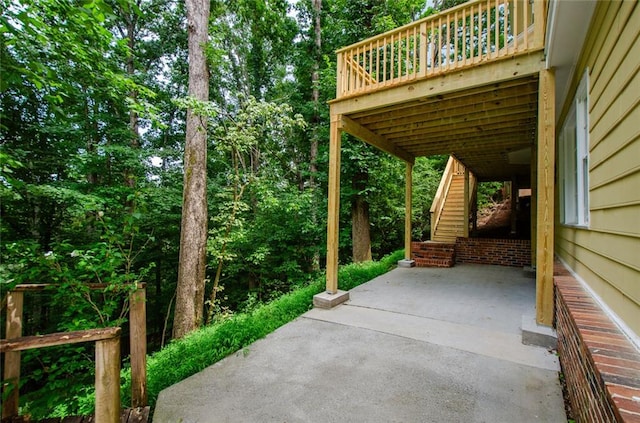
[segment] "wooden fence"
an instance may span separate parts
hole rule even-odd
[[[513,56],[543,47],[544,40],[545,0],[535,0],[532,5],[528,0],[475,0],[341,49],[337,51],[337,98],[361,94],[370,91],[440,74],[445,72],[474,66],[484,62]]]
[[[6,339],[0,340],[0,352],[5,353],[3,381],[3,392],[2,419],[18,416],[19,404],[19,390],[21,351],[31,349],[85,342],[96,342],[95,388],[96,392],[95,423],[115,423],[120,421],[120,338],[121,328],[117,327],[22,337],[22,331],[24,292],[33,291],[40,291],[51,285],[45,284],[27,284],[17,286],[7,294],[7,302]],[[146,375],[146,292],[143,283],[129,295],[130,349],[132,388],[132,408],[147,406]],[[104,289],[104,284],[91,284],[90,289]]]

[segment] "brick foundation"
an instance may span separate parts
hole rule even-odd
[[[455,261],[455,244],[451,244],[431,242],[411,242],[411,256],[417,267],[443,267],[447,268],[453,266]]]
[[[640,353],[582,286],[560,263],[556,263],[554,271],[556,323],[558,338],[558,352],[576,422],[640,422]]]
[[[531,243],[529,240],[507,239],[471,238],[467,238],[457,237],[455,246],[456,254],[455,259],[457,263],[472,263],[497,265],[519,267],[531,266]]]

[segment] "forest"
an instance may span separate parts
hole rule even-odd
[[[154,352],[185,333],[174,326],[184,317],[179,297],[181,249],[193,246],[180,235],[190,197],[185,186],[194,159],[185,148],[189,115],[198,117],[206,145],[205,184],[196,199],[204,204],[206,222],[203,302],[195,307],[199,327],[251,310],[315,279],[323,271],[326,242],[327,179],[329,118],[327,102],[336,96],[336,49],[447,8],[462,1],[379,0],[210,0],[204,54],[208,79],[206,98],[199,100],[190,95],[187,2],[168,0],[0,0],[2,11],[0,143],[0,285],[3,301],[0,323],[4,331],[5,293],[17,284],[53,284],[52,288],[30,295],[25,302],[24,334],[38,334],[111,326],[126,326],[127,294],[140,283],[146,284],[148,349]],[[340,264],[383,258],[403,245],[404,211],[404,163],[355,139],[344,139],[342,163]],[[61,402],[58,395],[81,396],[92,382],[92,357],[89,347],[76,345],[24,352],[22,356],[21,403],[36,413]],[[413,239],[427,239],[429,232],[429,209],[447,157],[417,159],[414,171]],[[97,292],[88,289],[90,282],[106,285]]]

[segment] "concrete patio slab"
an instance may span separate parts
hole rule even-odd
[[[153,422],[418,422],[566,422],[555,355],[541,348],[522,345],[515,323],[501,321],[517,314],[516,326],[535,300],[534,292],[520,278],[532,283],[520,270],[487,266],[464,265],[449,269],[399,268],[351,291],[349,301],[330,310],[314,309],[242,351],[163,391],[158,399]]]

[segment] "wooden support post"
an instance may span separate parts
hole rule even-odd
[[[471,193],[472,203],[471,211],[472,215],[472,232],[474,235],[477,231],[478,204],[477,192],[478,190],[478,183],[477,179],[474,174],[473,179],[474,183],[473,184],[473,189]]]
[[[510,217],[510,234],[514,236],[517,232],[517,205],[518,201],[519,189],[517,182],[517,179],[514,175],[511,180]]]
[[[537,229],[537,149],[532,147],[531,162],[531,188],[530,211],[531,215],[530,220],[531,252],[531,265],[534,269],[536,267]]]
[[[341,139],[341,130],[340,125],[341,119],[340,115],[331,115],[330,132],[329,176],[328,185],[328,211],[327,234],[327,252],[326,275],[326,291],[331,294],[337,293],[338,289],[338,261],[339,227],[340,173]]]
[[[118,423],[120,419],[120,343],[119,336],[113,338],[102,340],[96,342],[95,396],[95,423]]]
[[[469,235],[469,204],[470,200],[469,195],[470,195],[469,190],[469,170],[465,165],[464,172],[464,207],[463,226],[463,236],[468,239]]]
[[[130,294],[130,345],[132,404],[133,408],[143,407],[148,405],[147,390],[146,365],[147,342],[146,329],[146,291],[143,286]]]
[[[537,209],[536,262],[536,319],[539,324],[551,326],[553,322],[554,310],[553,266],[554,256],[554,187],[555,159],[555,76],[553,70],[541,70],[539,79],[538,120],[537,181]]]
[[[405,190],[405,240],[404,244],[405,252],[404,256],[406,260],[411,260],[412,220],[412,177],[413,167],[412,163],[407,162],[406,165]]]
[[[19,388],[21,351],[5,352],[4,365],[2,413],[2,419],[13,417],[18,415],[19,407]],[[7,295],[6,339],[20,338],[22,334],[23,304],[23,292],[15,291],[10,291]]]

